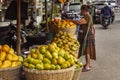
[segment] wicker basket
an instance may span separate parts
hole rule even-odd
[[[51,23],[49,23],[49,31],[56,34],[57,33],[60,31],[67,32],[73,34],[75,34],[76,30],[76,28],[59,28],[55,25],[51,25]]]
[[[72,80],[80,80],[81,72],[82,72],[82,68],[78,68],[80,69],[75,69],[74,73],[73,78]]]
[[[28,69],[24,67],[23,66],[24,73],[25,71],[25,76],[26,80],[72,80],[74,72],[74,68],[75,70],[74,66],[66,69],[56,70],[42,70]]]
[[[20,76],[21,66],[17,66],[19,67],[8,68],[4,69],[0,69],[0,80],[20,80]]]
[[[60,31],[61,31],[73,34],[75,34],[76,30],[76,28],[57,28],[58,33]]]

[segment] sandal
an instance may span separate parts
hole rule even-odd
[[[91,68],[87,68],[89,69],[85,68],[85,66],[83,66],[82,71],[82,72],[86,72],[91,70]]]
[[[86,65],[83,65],[84,68]],[[92,68],[91,65],[90,68]]]

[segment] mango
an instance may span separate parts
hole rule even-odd
[[[42,54],[38,54],[37,59],[42,60],[44,59],[42,58],[44,58]]]
[[[18,56],[20,62],[23,62],[23,57],[22,56]]]
[[[46,58],[52,59],[52,56],[50,52],[48,51],[46,51],[44,55],[45,55]]]
[[[38,64],[42,63],[42,61],[37,59],[34,59],[32,63],[35,65]]]
[[[45,53],[46,51],[46,50],[45,46],[39,46],[39,49],[40,53]]]
[[[7,60],[5,60],[2,65],[5,65],[7,67],[11,67],[11,63],[12,65],[11,61]]]
[[[6,60],[8,60],[12,61],[13,59],[13,55],[11,54],[7,54],[6,56]]]
[[[57,59],[55,58],[52,59],[52,64],[56,65],[57,63]]]
[[[8,52],[8,54],[15,54],[14,49],[12,48],[10,48]]]
[[[65,60],[63,57],[59,56],[57,60],[58,64],[61,65]]]
[[[43,63],[47,63],[51,64],[51,62],[48,58],[44,58],[43,61]]]
[[[53,52],[52,55],[52,57],[57,59],[58,57],[58,53],[57,52]]]
[[[62,68],[61,67],[60,65],[56,65],[56,68],[54,69],[58,70]]]
[[[28,64],[28,67],[31,69],[35,69],[35,65],[31,64]]]
[[[2,65],[2,61],[0,61],[0,67]]]
[[[44,64],[44,69],[46,70],[50,70],[51,68],[51,64],[47,63]]]
[[[0,55],[0,61],[4,61],[6,57],[6,52],[1,52]]]
[[[31,57],[33,58],[37,58],[38,57],[37,53],[31,53]]]
[[[43,70],[44,69],[44,65],[42,64],[36,64],[35,68],[39,70]]]
[[[11,55],[13,56],[12,60],[15,61],[19,61],[19,57],[15,54]]]
[[[56,50],[54,45],[53,44],[49,44],[51,45],[48,45],[48,49],[50,52],[54,52]]]

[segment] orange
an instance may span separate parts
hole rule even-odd
[[[10,48],[9,45],[5,44],[4,44],[2,48],[3,51],[8,52]]]

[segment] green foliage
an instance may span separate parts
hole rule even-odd
[[[53,13],[55,17],[56,15],[59,11],[61,9],[58,8],[58,4],[54,4],[54,6]]]

